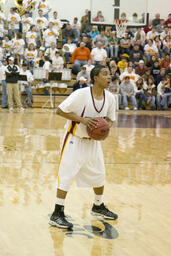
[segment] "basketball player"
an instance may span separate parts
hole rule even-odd
[[[108,208],[104,205],[102,197],[103,196],[105,173],[104,161],[100,141],[96,141],[90,138],[87,133],[86,127],[96,127],[96,121],[95,117],[105,117],[111,127],[115,119],[115,113],[116,105],[114,97],[109,91],[105,90],[109,87],[110,81],[110,77],[109,70],[103,66],[96,66],[91,72],[90,74],[93,86],[77,90],[74,92],[57,107],[57,114],[67,119],[68,119],[66,126],[66,132],[61,154],[60,165],[58,175],[57,195],[55,209],[50,219],[49,225],[65,228],[72,228],[74,224],[68,222],[64,214],[64,205],[66,196],[74,177],[76,177],[77,183],[80,186],[87,187],[93,187],[95,198],[94,204],[91,211],[92,215],[101,216],[105,218],[114,220],[118,218],[116,214],[108,210]]]

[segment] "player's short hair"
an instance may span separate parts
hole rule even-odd
[[[101,70],[107,67],[103,66],[104,65],[98,65],[96,66],[92,69],[90,75],[91,81],[94,85],[94,76],[98,76]]]

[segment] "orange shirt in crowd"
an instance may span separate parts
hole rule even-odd
[[[74,51],[72,55],[72,62],[74,65],[74,61],[77,60],[83,61],[87,61],[91,58],[90,51],[87,47],[82,48],[78,47],[74,50]]]

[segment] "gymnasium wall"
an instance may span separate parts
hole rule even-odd
[[[58,11],[59,15],[59,18],[63,19],[65,18],[69,20],[70,21],[72,21],[74,16],[78,17],[79,19],[84,15],[85,9],[90,9],[90,0],[49,0],[50,3],[53,9]],[[148,11],[150,14],[151,18],[153,18],[155,14],[159,12],[161,14],[161,18],[166,18],[168,14],[168,12],[171,12],[171,0],[148,0]],[[2,6],[6,11],[9,10],[10,6],[15,6],[14,2],[16,1],[14,0],[2,0],[4,1],[0,1]],[[104,4],[104,9],[105,7],[105,0],[103,0]],[[128,0],[131,5],[131,0],[130,1]],[[5,2],[4,4],[1,2]]]

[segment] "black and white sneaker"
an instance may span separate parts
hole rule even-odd
[[[118,217],[118,215],[110,211],[104,204],[103,202],[100,206],[98,206],[94,204],[93,205],[91,212],[92,215],[95,216],[100,216],[104,218],[105,219],[109,219],[116,220]]]
[[[64,206],[62,206],[56,205],[55,207],[55,211],[53,213],[50,218],[49,224],[52,226],[56,226],[56,227],[68,229],[72,229],[73,225],[73,224],[67,221],[65,217],[64,210]]]

